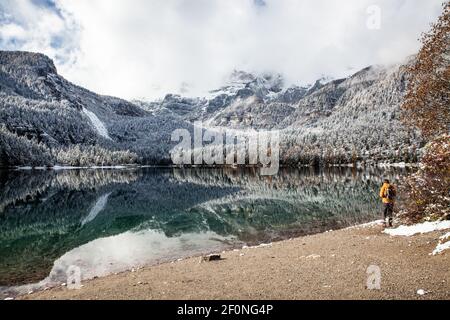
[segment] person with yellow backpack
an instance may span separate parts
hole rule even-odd
[[[379,193],[383,203],[383,215],[384,225],[387,227],[392,227],[393,214],[396,195],[396,189],[394,185],[390,184],[390,181],[387,179],[385,179]]]

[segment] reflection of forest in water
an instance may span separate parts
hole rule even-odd
[[[169,238],[179,237],[185,234],[213,233],[224,239],[232,239],[236,243],[257,243],[344,227],[350,225],[371,220],[378,216],[379,208],[377,192],[382,178],[387,177],[394,180],[405,173],[400,170],[354,170],[346,168],[337,168],[321,171],[306,169],[281,169],[277,176],[260,176],[252,169],[145,169],[34,171],[0,171],[0,285],[20,284],[43,279],[47,276],[55,260],[71,250],[96,239],[121,234],[127,231],[157,230]]]

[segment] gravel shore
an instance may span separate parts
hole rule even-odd
[[[393,237],[382,233],[382,227],[378,225],[365,225],[277,242],[266,246],[229,251],[221,253],[222,260],[206,262],[197,257],[193,257],[180,261],[153,266],[96,279],[85,281],[81,289],[75,290],[60,287],[20,297],[20,299],[450,299],[450,250],[435,256],[429,255],[434,249],[442,232],[434,232],[408,237]],[[369,290],[366,286],[368,277],[367,270],[370,265],[378,266],[381,273],[380,290]]]

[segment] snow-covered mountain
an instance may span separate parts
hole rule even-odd
[[[59,75],[52,61],[42,54],[0,51],[0,165],[41,165],[64,164],[74,165],[132,163],[170,163],[170,136],[174,129],[183,128],[192,130],[193,122],[200,120],[210,128],[241,130],[254,129],[276,129],[282,132],[281,151],[281,161],[293,165],[301,163],[346,163],[354,161],[412,161],[420,147],[420,139],[417,134],[403,127],[399,120],[406,79],[401,65],[386,67],[368,67],[347,78],[334,80],[322,78],[311,85],[285,87],[282,76],[278,74],[255,75],[242,71],[234,71],[227,82],[220,88],[211,91],[208,96],[195,98],[169,94],[159,101],[127,101],[117,98],[99,95],[71,83]]]
[[[0,163],[7,165],[43,165],[61,163],[74,165],[107,164],[141,161],[170,161],[169,150],[170,133],[176,128],[189,128],[190,124],[170,114],[156,118],[150,112],[133,103],[117,98],[99,95],[71,83],[59,75],[52,61],[47,57],[41,54],[22,52],[8,52],[2,51],[0,57]]]

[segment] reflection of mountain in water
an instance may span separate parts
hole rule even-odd
[[[241,241],[253,243],[345,226],[373,219],[378,207],[376,193],[382,173],[344,170],[334,170],[323,172],[315,172],[308,170],[281,170],[278,176],[270,177],[261,177],[249,170],[216,169],[131,169],[127,170],[103,170],[35,171],[26,172],[10,171],[1,173],[0,218],[0,285],[20,284],[43,279],[48,275],[55,261],[67,252],[77,252],[76,248],[95,240],[130,231],[134,232],[151,230],[163,235],[160,239],[174,238],[189,234],[216,234],[219,242],[231,237]],[[158,259],[163,259],[161,251],[157,252]]]
[[[233,188],[212,188],[169,181],[171,171],[163,170],[127,171],[99,170],[80,171],[60,171],[14,172],[6,174],[7,179],[2,181],[2,191],[0,220],[0,286],[11,282],[21,283],[30,278],[44,278],[48,273],[55,259],[73,248],[98,238],[118,234],[134,228],[148,220],[158,229],[160,224],[170,223],[187,208],[196,204],[233,192]],[[109,193],[108,199],[101,210],[90,221],[86,221],[100,197]]]
[[[308,168],[300,170],[282,169],[277,176],[269,177],[263,177],[251,173],[251,169],[245,170],[227,171],[217,170],[211,171],[199,170],[187,173],[182,171],[175,172],[174,176],[179,180],[191,183],[213,186],[238,186],[242,188],[238,193],[207,201],[189,209],[192,214],[204,216],[209,227],[220,234],[230,233],[238,235],[239,239],[248,242],[270,241],[298,235],[315,233],[330,229],[340,228],[369,220],[378,214],[378,200],[377,191],[381,177],[387,176],[394,180],[400,172],[384,172],[379,170],[367,171],[361,171],[339,168],[316,172]]]

